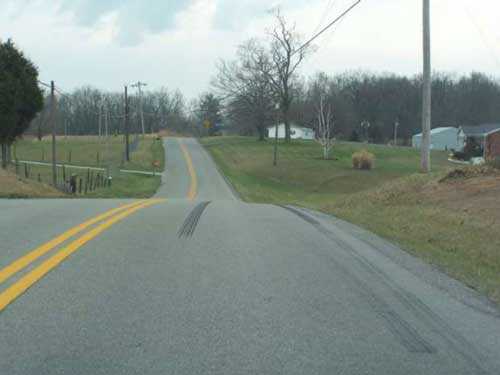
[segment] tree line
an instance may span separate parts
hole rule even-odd
[[[239,134],[248,135],[253,134],[264,140],[268,127],[279,121],[285,124],[287,141],[290,135],[290,122],[317,130],[320,125],[318,118],[318,107],[331,108],[333,125],[331,137],[353,140],[365,140],[378,143],[387,142],[394,138],[394,130],[397,125],[399,142],[409,144],[412,135],[420,132],[422,121],[422,79],[420,75],[408,76],[354,71],[337,74],[322,72],[308,77],[300,74],[301,63],[315,50],[315,46],[306,43],[277,10],[275,14],[275,26],[267,32],[267,36],[260,39],[250,39],[240,45],[233,59],[222,60],[216,65],[217,70],[212,80],[212,88],[220,100],[218,111],[222,114],[226,127]],[[475,125],[491,122],[500,122],[500,81],[481,73],[474,72],[468,75],[458,76],[453,74],[435,73],[432,79],[432,122],[434,127],[445,126]]]
[[[331,106],[334,125],[332,135],[339,139],[383,143],[393,140],[395,123],[399,123],[398,136],[401,144],[410,144],[412,135],[421,131],[421,76],[408,77],[392,74],[379,74],[364,72],[348,72],[336,75],[319,73],[310,78],[298,77],[293,86],[293,100],[289,106],[288,121],[317,130],[319,125],[317,115],[317,107],[322,99]],[[256,136],[263,140],[267,133],[267,128],[282,120],[281,112],[274,107],[276,102],[264,77],[260,77],[248,93],[222,98],[220,90],[203,94],[198,98],[188,102],[179,90],[171,91],[166,89],[150,92],[144,92],[142,98],[146,133],[156,132],[163,129],[196,135],[212,135],[220,131],[219,125],[236,134]],[[432,86],[432,120],[434,127],[470,125],[500,121],[500,82],[481,73],[473,73],[462,76],[441,73],[433,75]],[[110,135],[122,134],[124,127],[124,93],[107,93],[91,87],[83,87],[69,94],[59,95],[57,101],[56,130],[59,135],[104,135],[106,129]],[[41,137],[50,133],[50,96],[45,92],[44,106],[31,123],[28,133]],[[130,111],[129,116],[131,133],[141,133],[139,97],[132,94],[129,98]],[[244,78],[246,73],[233,66],[220,65],[225,69],[234,69]],[[206,121],[211,125],[205,128]]]
[[[70,93],[57,93],[55,98],[56,102],[56,113],[55,117],[56,133],[60,135],[116,135],[124,133],[125,105],[124,93],[110,92],[105,92],[89,86],[76,89]],[[156,91],[144,92],[141,97],[137,95],[129,95],[129,128],[131,133],[138,133],[142,132],[141,115],[139,101],[142,101],[142,107],[145,129],[145,133],[153,133],[166,128],[174,131],[183,132],[190,127],[190,117],[187,112],[186,100],[179,90],[160,89]],[[45,90],[44,95],[45,99],[43,108],[32,122],[28,133],[35,135],[40,138],[51,132],[50,105],[51,97],[49,92]]]
[[[328,137],[356,141],[360,140],[381,143],[393,139],[395,124],[398,124],[399,143],[409,144],[412,135],[421,131],[422,78],[418,76],[349,71],[341,74],[318,73],[309,77],[301,73],[302,64],[315,50],[315,46],[304,42],[291,24],[276,10],[274,14],[274,26],[268,29],[264,37],[247,40],[239,46],[233,59],[218,61],[209,91],[190,101],[178,90],[163,89],[144,92],[140,98],[134,90],[129,90],[129,126],[132,133],[142,132],[141,118],[143,117],[145,131],[151,133],[163,129],[200,136],[220,134],[221,127],[236,134],[257,136],[261,140],[265,139],[268,127],[280,122],[285,124],[285,140],[290,141],[290,124],[295,123],[320,131],[328,123]],[[58,89],[53,104],[47,89],[39,85],[37,67],[10,41],[0,43],[0,142],[2,146],[2,160],[8,159],[10,145],[26,131],[40,138],[49,133],[54,122],[59,135],[115,135],[124,133],[125,100],[123,92],[106,92],[89,86],[81,87],[67,94]],[[432,122],[434,126],[476,125],[500,120],[500,81],[481,73],[473,73],[461,76],[435,72],[432,81]],[[323,143],[329,143],[322,133]]]

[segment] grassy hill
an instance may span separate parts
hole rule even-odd
[[[397,243],[409,252],[439,267],[451,275],[492,298],[495,302],[500,302],[500,232],[496,229],[500,223],[500,172],[486,168],[458,169],[447,161],[447,154],[443,152],[432,152],[433,173],[429,175],[418,174],[420,154],[414,149],[350,143],[338,143],[333,150],[333,160],[321,160],[321,147],[314,142],[298,141],[288,145],[280,144],[278,167],[272,165],[273,142],[258,142],[251,138],[239,137],[221,137],[201,140],[203,144],[245,201],[297,205],[321,210],[366,228],[383,237]],[[372,171],[353,170],[351,162],[352,153],[365,148],[376,156],[375,167]]]
[[[223,171],[231,180],[244,199],[257,202],[298,204],[319,208],[326,202],[342,200],[346,196],[379,186],[387,182],[414,173],[419,168],[419,154],[416,150],[409,148],[342,142],[334,147],[331,160],[323,160],[321,147],[313,141],[295,141],[290,144],[279,143],[278,166],[273,167],[273,141],[258,142],[248,137],[218,137],[202,139],[202,143],[212,155]],[[365,149],[376,155],[374,171],[353,170],[351,157],[353,153]],[[441,171],[449,167],[446,152],[433,152],[434,169]]]
[[[39,198],[43,197],[50,198],[62,197],[64,194],[53,188],[51,186],[30,180],[24,180],[20,179],[14,174],[1,169],[0,170],[0,198]]]

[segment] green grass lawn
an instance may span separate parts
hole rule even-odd
[[[132,169],[149,171],[153,171],[153,163],[156,159],[160,164],[160,172],[164,167],[164,157],[162,141],[151,136],[139,137],[139,141],[137,149],[130,153],[130,162],[124,162],[124,152],[125,148],[124,141],[122,136],[111,136],[106,140],[104,137],[100,138],[96,136],[71,136],[66,138],[61,136],[57,137],[56,148],[56,158],[58,163],[86,166],[105,167],[107,164],[125,169]],[[51,137],[46,137],[41,141],[34,139],[25,139],[17,141],[15,147],[15,157],[20,160],[51,162],[52,158],[51,147]],[[134,140],[135,136],[130,136],[130,143]]]
[[[288,203],[320,208],[325,201],[340,200],[347,195],[376,187],[386,182],[414,173],[419,168],[419,152],[410,148],[390,147],[375,145],[366,145],[358,143],[339,143],[333,148],[331,160],[323,160],[321,147],[313,141],[295,141],[291,144],[279,143],[278,166],[273,167],[273,141],[257,142],[254,138],[242,137],[219,137],[217,138],[205,138],[200,141],[212,155],[223,171],[230,179],[245,200],[256,202],[277,203],[281,204]],[[353,170],[351,158],[353,152],[366,149],[374,154],[376,158],[374,171]],[[443,152],[434,152],[433,157],[436,169],[441,170],[448,167],[447,154]]]
[[[320,210],[361,226],[398,244],[409,252],[437,266],[449,274],[485,294],[498,303],[500,299],[500,233],[492,228],[498,227],[500,207],[500,197],[495,190],[486,196],[487,187],[479,187],[476,192],[460,181],[455,186],[437,182],[454,166],[447,161],[447,152],[432,152],[433,173],[429,175],[418,174],[420,155],[415,149],[351,143],[338,143],[333,150],[333,160],[321,160],[321,149],[318,144],[308,141],[295,141],[287,145],[280,143],[278,167],[272,166],[273,142],[259,142],[252,138],[238,137],[202,138],[202,143],[245,201],[281,204],[293,204]],[[376,156],[375,167],[372,171],[353,170],[351,162],[352,153],[365,148]],[[493,200],[498,205],[488,210]],[[490,182],[484,186],[499,186]]]
[[[63,174],[63,167],[57,167],[58,182],[62,182],[64,174],[67,180],[73,174],[77,175],[78,181],[81,177],[85,181],[88,171],[69,167],[65,164],[81,166],[98,167],[105,168],[109,166],[113,177],[111,187],[102,187],[81,196],[91,198],[144,198],[152,196],[160,186],[161,176],[151,176],[135,174],[121,173],[118,169],[125,169],[160,172],[164,170],[165,158],[163,142],[152,136],[140,137],[136,149],[130,153],[130,162],[123,162],[123,154],[124,146],[122,137],[109,137],[108,142],[104,139],[100,139],[96,136],[75,136],[67,138],[57,137],[57,162],[65,165]],[[45,138],[41,141],[34,139],[28,139],[17,141],[15,149],[15,157],[20,160],[51,162],[51,138]],[[29,179],[48,184],[52,184],[52,174],[50,166],[29,165]],[[18,168],[18,174],[24,178],[25,167],[22,163]],[[93,171],[94,176],[105,172]],[[15,173],[15,167],[11,165],[11,171]],[[158,167],[152,165],[158,160]]]

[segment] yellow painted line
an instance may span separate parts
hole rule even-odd
[[[0,270],[0,283],[2,283],[13,275],[29,265],[40,257],[52,250],[54,248],[70,238],[86,229],[92,225],[122,211],[140,204],[144,203],[144,200],[134,202],[107,211],[68,230],[65,232],[33,250],[10,264],[4,268]]]
[[[190,176],[190,186],[189,190],[187,194],[187,198],[190,200],[194,200],[197,194],[197,177],[193,164],[191,157],[185,145],[179,141],[178,141],[186,162]]]
[[[156,199],[146,201],[141,204],[132,207],[112,217],[81,236],[63,248],[54,255],[28,273],[0,294],[0,312],[29,288],[81,247],[85,244],[116,223],[124,219],[140,209],[165,201],[165,200]]]

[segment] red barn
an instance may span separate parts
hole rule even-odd
[[[500,129],[496,129],[488,133],[485,138],[485,160],[492,161],[500,157]]]

